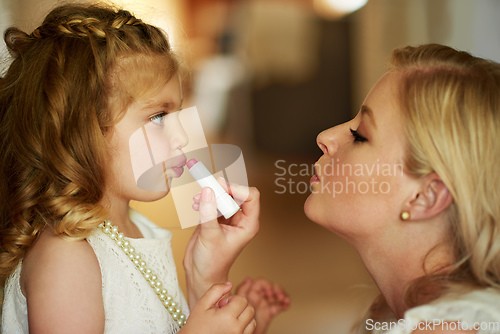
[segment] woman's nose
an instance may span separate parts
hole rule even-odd
[[[324,154],[332,156],[337,152],[338,146],[338,132],[337,130],[338,126],[322,131],[317,137],[317,143],[318,147],[322,150]]]

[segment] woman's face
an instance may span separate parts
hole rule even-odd
[[[173,75],[167,83],[152,95],[133,102],[127,109],[123,117],[114,127],[109,136],[110,164],[106,173],[106,189],[109,195],[127,200],[152,201],[162,198],[169,192],[172,179],[182,174],[186,159],[181,149],[189,143],[187,136],[179,122],[178,115],[181,105],[181,98],[180,83],[177,75]],[[141,164],[153,172],[148,175],[149,182],[161,183],[158,188],[162,191],[151,191],[156,187],[138,186],[137,175],[137,165],[141,169]],[[155,156],[162,158],[154,160]]]
[[[350,121],[324,131],[317,136],[317,143],[323,153],[315,166],[317,175],[311,179],[312,192],[305,203],[305,213],[313,221],[349,240],[361,240],[366,237],[380,236],[385,232],[390,239],[390,222],[399,219],[404,199],[409,195],[405,193],[406,184],[413,180],[404,173],[403,163],[405,142],[402,119],[397,98],[398,84],[398,74],[388,73],[377,82],[366,98],[357,116]]]

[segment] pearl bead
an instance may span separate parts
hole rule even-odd
[[[146,262],[141,259],[141,254],[135,254],[135,249],[131,246],[129,241],[125,239],[123,233],[119,233],[117,227],[113,226],[108,220],[99,225],[102,229],[104,233],[108,235],[113,241],[114,239],[116,243],[130,259],[137,268],[143,275],[153,289],[164,306],[171,315],[173,319],[181,329],[186,323],[186,317],[177,306],[178,305],[168,293],[167,289],[161,288],[162,283],[154,273],[146,266]]]

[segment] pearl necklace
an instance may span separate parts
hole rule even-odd
[[[108,220],[99,225],[103,232],[111,238],[122,250],[126,254],[153,289],[164,306],[181,329],[184,326],[187,320],[185,315],[181,311],[178,305],[168,293],[166,289],[162,288],[162,283],[154,273],[147,266],[144,260],[141,260],[141,255],[137,253],[128,240],[125,240],[123,233],[119,233],[117,227],[112,225]]]

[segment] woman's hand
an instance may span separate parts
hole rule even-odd
[[[243,249],[259,230],[259,216],[260,210],[259,193],[257,189],[234,184],[229,184],[223,179],[219,177],[218,181],[221,185],[241,206],[241,210],[229,219],[217,218],[217,206],[214,193],[211,188],[203,188],[201,194],[197,194],[194,198],[193,208],[199,212],[201,221],[205,223],[199,225],[188,243],[184,260],[188,289],[188,299],[191,306],[195,304],[197,300],[212,284],[226,282],[230,268]]]
[[[197,334],[201,333],[208,334],[229,334],[238,333],[249,334],[254,333],[256,326],[256,322],[254,318],[254,308],[249,304],[245,297],[239,296],[232,296],[226,299],[224,307],[219,307],[218,302],[222,297],[231,291],[232,285],[229,281],[223,284],[216,284],[210,287],[206,293],[202,296],[194,306],[186,323],[179,334]]]

